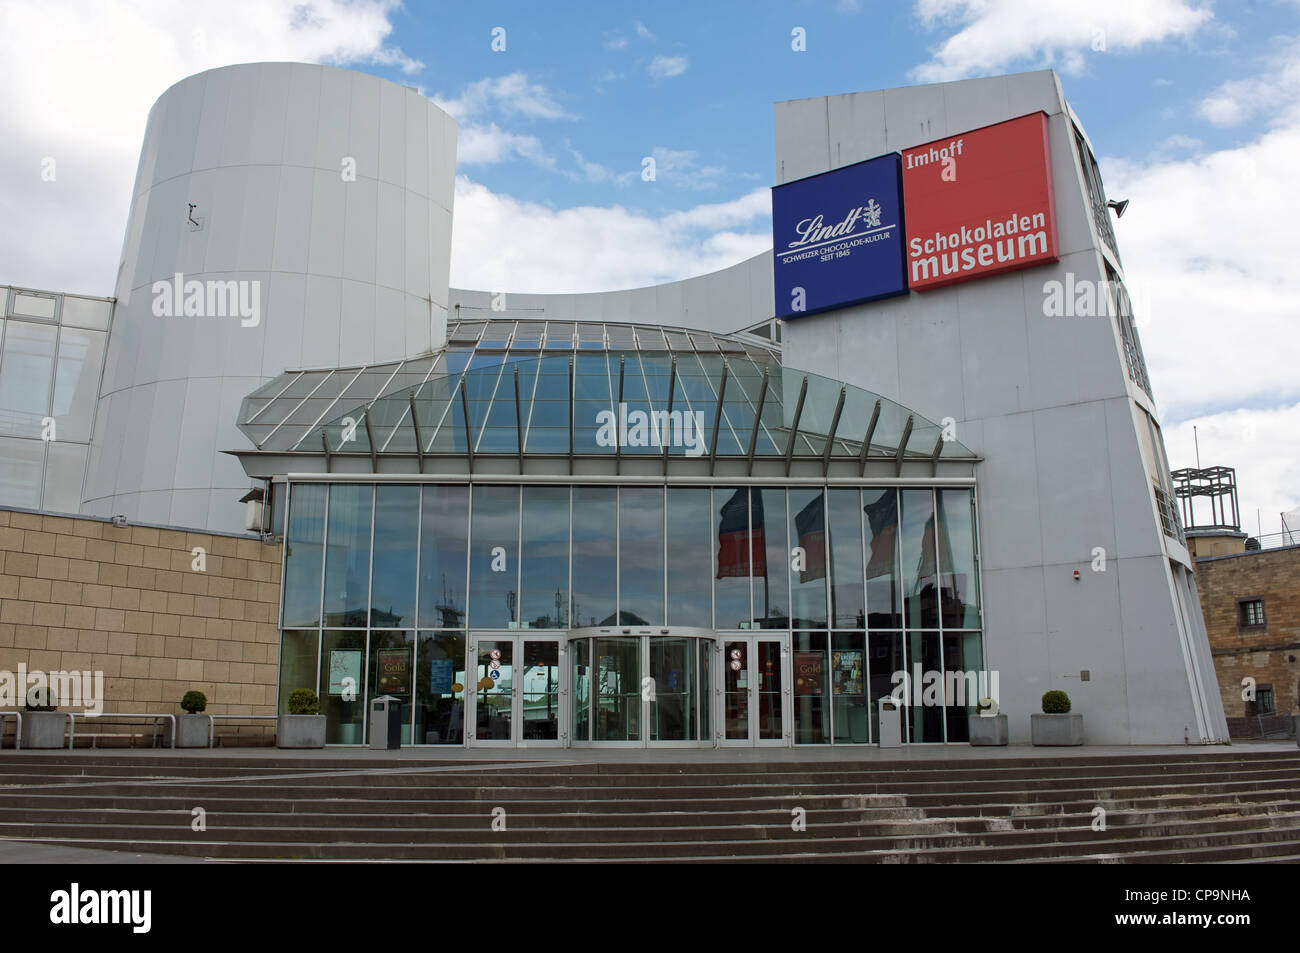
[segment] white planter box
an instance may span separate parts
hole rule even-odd
[[[208,747],[210,738],[209,734],[210,724],[208,716],[200,714],[183,714],[177,716],[176,721],[177,738],[175,747],[182,748],[195,748]]]
[[[1009,742],[1009,731],[1007,715],[1000,713],[992,716],[968,715],[970,745],[975,746],[1006,746]]]
[[[28,711],[22,713],[22,735],[21,742],[22,748],[43,749],[63,748],[66,744],[65,733],[70,720],[67,714],[55,711],[47,712]]]
[[[321,748],[325,747],[326,729],[326,717],[322,715],[299,715],[286,714],[278,716],[277,724],[276,745],[280,748]]]
[[[1071,712],[1062,714],[1035,713],[1031,715],[1031,743],[1036,746],[1078,746],[1084,743],[1082,713]]]

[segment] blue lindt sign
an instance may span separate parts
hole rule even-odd
[[[775,316],[789,319],[849,305],[907,293],[900,156],[893,153],[774,187],[772,197]]]

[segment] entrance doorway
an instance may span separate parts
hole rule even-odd
[[[790,642],[788,634],[752,636],[727,636],[722,639],[721,676],[721,704],[722,744],[730,746],[787,746],[791,743],[790,707]]]
[[[471,698],[468,739],[471,746],[560,747],[566,735],[563,696],[568,693],[563,680],[563,638],[557,635],[484,634],[471,635],[468,648],[473,683],[466,694]]]

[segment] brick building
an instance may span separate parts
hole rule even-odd
[[[1300,712],[1300,545],[1280,548],[1248,550],[1237,553],[1197,557],[1195,565],[1196,580],[1230,734],[1235,737],[1257,736],[1263,732],[1280,732],[1289,729],[1289,714]],[[1255,678],[1255,701],[1243,699],[1243,679]]]

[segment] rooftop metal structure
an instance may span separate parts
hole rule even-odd
[[[1170,472],[1175,485],[1175,494],[1180,502],[1185,530],[1191,532],[1198,530],[1240,530],[1240,520],[1235,479],[1235,469],[1221,466],[1202,468],[1184,468]],[[1195,500],[1203,497],[1209,500],[1209,522],[1197,521]]]

